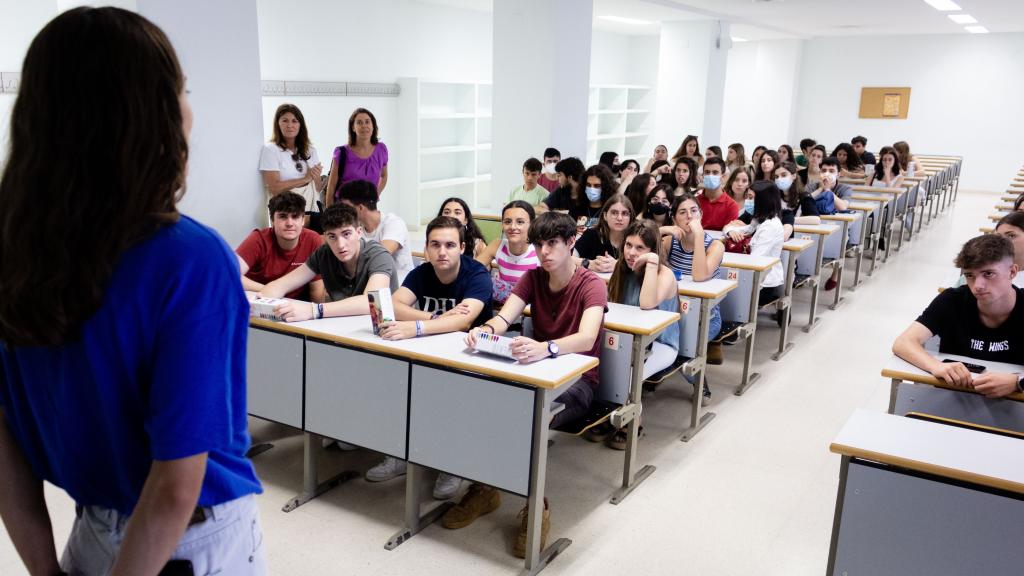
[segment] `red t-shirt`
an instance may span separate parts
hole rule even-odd
[[[277,243],[272,228],[254,229],[235,251],[247,264],[249,269],[245,276],[254,281],[265,284],[282,277],[307,261],[309,257],[323,242],[322,236],[308,229],[302,229],[298,243],[293,250],[283,251]],[[309,300],[309,290],[308,285],[287,294],[286,297],[303,300]],[[316,276],[315,280],[319,280],[321,276]]]
[[[597,306],[607,311],[607,286],[595,273],[580,266],[566,287],[556,293],[550,291],[547,272],[539,267],[526,272],[517,283],[512,292],[531,306],[534,339],[541,342],[558,339],[578,332],[583,313],[586,309]],[[599,379],[599,368],[595,367],[583,374],[583,378],[596,390]],[[591,349],[582,353],[599,359],[603,335],[599,334]]]
[[[739,207],[731,197],[723,192],[719,196],[714,202],[710,201],[703,192],[696,197],[702,212],[701,225],[705,230],[722,230],[726,224],[737,219],[739,215]]]
[[[546,174],[542,173],[538,179],[538,184],[547,190],[550,194],[559,188],[557,178],[553,176],[549,179],[549,178]]]

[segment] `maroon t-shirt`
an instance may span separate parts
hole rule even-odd
[[[578,332],[583,313],[587,308],[600,307],[603,311],[607,311],[607,289],[605,284],[595,273],[580,266],[566,287],[558,292],[551,292],[548,281],[548,274],[540,267],[527,271],[519,280],[512,292],[530,305],[535,340],[542,342],[558,339]],[[603,336],[599,334],[591,349],[580,353],[599,359]],[[582,375],[596,390],[599,379],[599,369],[595,367]]]
[[[538,184],[544,188],[550,193],[552,193],[559,188],[557,178],[553,177],[550,180],[546,174],[542,173],[538,179]]]
[[[322,236],[308,229],[303,229],[296,247],[289,251],[282,250],[276,241],[272,227],[263,229],[254,229],[235,251],[245,261],[249,268],[246,277],[262,284],[268,283],[285,275],[306,262],[309,257],[323,242]],[[285,295],[288,298],[309,300],[309,290],[307,285]],[[320,280],[319,274],[314,280]]]
[[[701,225],[705,230],[722,230],[728,223],[737,219],[739,215],[739,207],[731,197],[723,192],[719,196],[714,202],[710,201],[703,192],[696,197],[702,212]]]

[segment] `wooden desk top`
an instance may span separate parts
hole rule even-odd
[[[968,393],[977,393],[972,389],[962,388],[950,385],[927,372],[894,355],[893,354],[881,374],[884,378],[899,379],[911,382],[930,385]],[[974,359],[969,357],[939,353],[935,353],[935,357],[941,360],[947,358],[986,366],[987,371],[1010,373],[1024,372],[1024,366]],[[1015,393],[1005,398],[1017,401],[1024,401],[1024,394]]]
[[[293,323],[276,322],[254,318],[250,318],[250,325],[282,333],[287,333],[324,340],[367,351],[376,352],[446,368],[454,368],[540,388],[553,389],[573,380],[598,364],[598,359],[578,354],[569,354],[528,364],[524,364],[484,354],[478,354],[466,349],[463,340],[465,333],[456,332],[397,341],[387,341],[373,335],[372,326],[369,315],[348,317],[330,318]]]
[[[825,221],[842,221],[850,223],[854,222],[863,217],[859,212],[857,213],[838,213],[830,215],[820,215],[820,218]]]
[[[754,256],[747,254],[743,254],[727,252],[723,254],[722,266],[730,268],[760,271],[768,270],[776,264],[780,262],[779,258],[764,256]]]
[[[798,225],[794,226],[794,232],[804,234],[813,234],[821,236],[828,236],[839,230],[840,226],[829,224],[819,224],[817,225]]]
[[[1011,203],[1008,204],[1004,203],[1000,203],[995,206],[996,209],[1000,211],[1007,212],[1012,211],[1013,209],[1013,204]]]
[[[789,252],[800,253],[814,245],[813,240],[797,238],[792,238],[783,244],[783,249]]]
[[[849,197],[855,200],[862,202],[876,202],[882,204],[888,202],[893,199],[887,195],[871,195],[854,193]]]
[[[994,226],[984,226],[979,228],[979,231],[983,233],[990,233],[994,232]]]
[[[992,222],[997,222],[1007,215],[1009,213],[1007,212],[999,212],[997,213],[993,213],[988,215],[988,219],[994,221]]]
[[[850,417],[830,446],[831,452],[900,467],[1024,495],[1024,453],[1019,439],[899,416],[859,409]]]
[[[854,202],[850,202],[848,206],[850,210],[855,210],[863,212],[873,212],[878,208],[878,204],[863,204]]]
[[[659,333],[672,324],[678,322],[681,314],[656,309],[643,311],[640,307],[608,302],[608,310],[604,318],[604,328],[626,334],[646,336]],[[523,312],[524,316],[531,316],[532,312],[529,305]]]
[[[892,188],[884,187],[862,186],[852,186],[854,192],[861,192],[881,194],[888,194],[894,196],[898,196],[907,192],[907,188],[905,187]]]
[[[1015,202],[1019,195],[1014,195],[1010,194],[1012,195],[1004,195],[1000,197],[1000,201],[1012,203]],[[1024,191],[1021,192],[1024,193]]]

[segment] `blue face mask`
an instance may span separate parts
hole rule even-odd
[[[753,215],[754,209],[754,199],[745,199],[743,207],[744,212]]]
[[[719,188],[721,184],[721,175],[704,175],[703,178],[704,188],[713,190]]]
[[[599,201],[601,197],[602,189],[598,187],[591,187],[587,186],[585,190],[586,195],[589,201],[594,202]]]
[[[786,192],[790,188],[793,182],[791,178],[781,178],[776,178],[774,182],[781,192]]]

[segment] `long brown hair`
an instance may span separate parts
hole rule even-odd
[[[21,72],[21,87],[12,111],[9,154],[0,185],[0,280],[0,340],[9,346],[58,345],[77,338],[82,324],[100,308],[105,287],[124,251],[179,217],[175,204],[183,193],[188,152],[180,99],[185,83],[174,49],[163,32],[143,16],[119,8],[80,8],[66,11],[48,23],[30,44]]]
[[[295,138],[294,145],[297,153],[303,160],[307,160],[311,157],[309,152],[310,144],[307,127],[303,115],[298,107],[289,103],[283,103],[276,110],[273,122],[273,136],[272,141],[276,144],[283,150],[287,149],[286,142],[280,128],[279,121],[282,116],[287,113],[292,113],[298,121],[300,125],[299,131]]]
[[[599,237],[602,241],[611,241],[611,230],[606,218],[607,214],[611,207],[617,204],[623,205],[629,212],[629,221],[632,222],[636,216],[636,212],[629,198],[622,194],[616,193],[609,197],[600,210],[596,227],[598,231]],[[621,252],[621,245],[615,248]]]
[[[634,220],[626,229],[624,237],[639,236],[644,244],[652,251],[659,255],[659,262],[664,262],[662,251],[662,244],[659,240],[660,228],[653,220]],[[612,302],[621,303],[624,296],[626,275],[634,273],[626,263],[624,251],[620,250],[620,255],[608,284],[608,301]],[[642,283],[645,272],[646,268],[640,272],[640,282]]]
[[[356,144],[356,135],[354,126],[356,118],[360,113],[365,114],[370,118],[373,128],[370,139],[370,143],[374,145],[378,144],[378,125],[375,116],[368,109],[360,107],[355,109],[350,116],[348,123],[348,146],[351,147]]]

